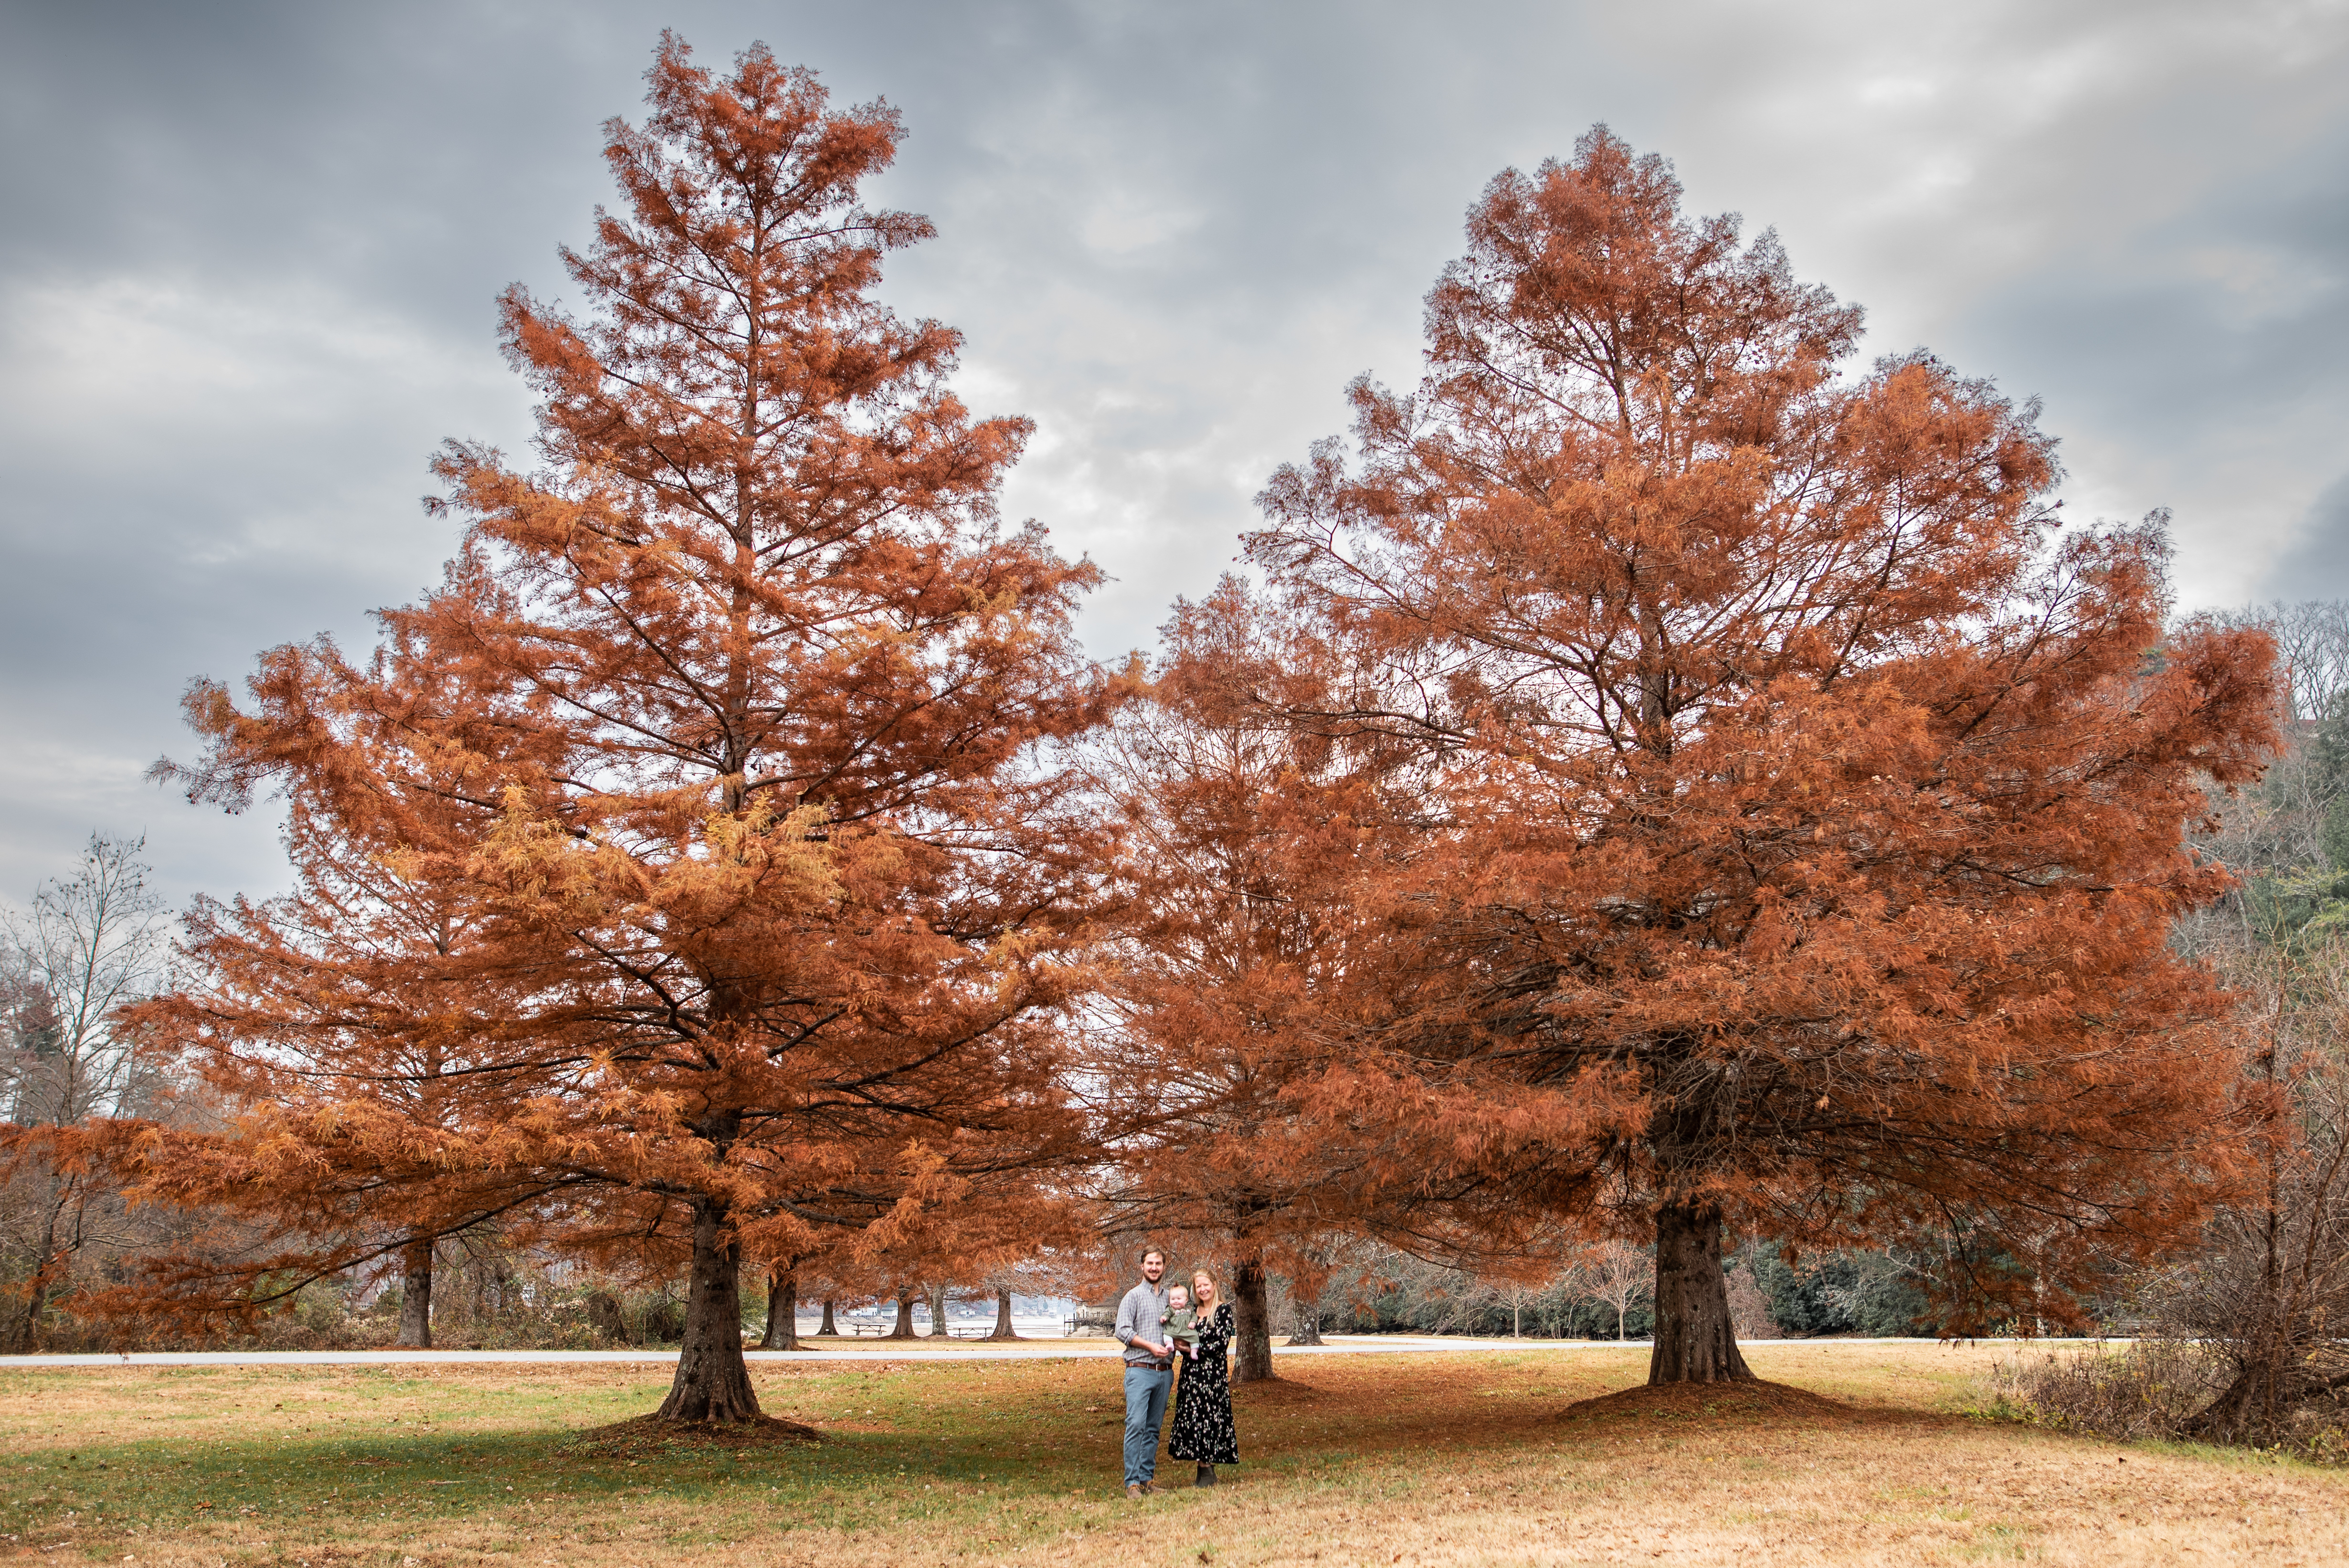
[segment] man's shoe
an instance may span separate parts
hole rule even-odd
[[[1154,1479],[1140,1483],[1140,1492],[1143,1495],[1153,1495],[1156,1490]]]
[[[1129,1483],[1126,1488],[1126,1496],[1131,1501],[1139,1501],[1144,1494],[1145,1488],[1141,1483]]]

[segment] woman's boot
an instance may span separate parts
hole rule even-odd
[[[1216,1468],[1212,1463],[1198,1463],[1195,1485],[1204,1487],[1216,1485]]]

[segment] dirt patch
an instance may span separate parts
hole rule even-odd
[[[1707,1384],[1686,1383],[1630,1388],[1570,1404],[1557,1417],[1567,1422],[1651,1418],[1680,1420],[1766,1419],[1810,1423],[1847,1418],[1857,1413],[1845,1404],[1791,1386],[1761,1380]]]
[[[657,1454],[670,1455],[695,1449],[745,1449],[788,1443],[812,1443],[823,1440],[819,1429],[807,1424],[763,1415],[747,1422],[694,1422],[649,1415],[585,1430],[562,1445],[563,1451],[569,1456],[633,1458]]]

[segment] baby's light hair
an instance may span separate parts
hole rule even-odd
[[[1187,1303],[1189,1297],[1188,1288],[1181,1284],[1175,1284],[1169,1287],[1168,1293],[1171,1305],[1171,1297],[1176,1293],[1183,1293]]]

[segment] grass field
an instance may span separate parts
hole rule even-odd
[[[1102,1362],[761,1366],[756,1371],[769,1411],[821,1426],[825,1441],[738,1449],[620,1438],[580,1445],[577,1433],[652,1409],[667,1380],[658,1366],[53,1370],[0,1373],[0,1556],[172,1564],[810,1564],[1034,1562],[1133,1564],[1550,1563],[2349,1563],[2349,1478],[2272,1459],[2117,1445],[1992,1423],[1966,1414],[1991,1350],[1920,1346],[1749,1346],[1759,1375],[1829,1397],[1845,1407],[1764,1409],[1733,1390],[1561,1417],[1569,1403],[1639,1381],[1637,1351],[1286,1357],[1283,1383],[1239,1390],[1244,1462],[1211,1491],[1189,1489],[1186,1465],[1162,1465],[1167,1491],[1133,1504],[1118,1490],[1119,1375]]]

